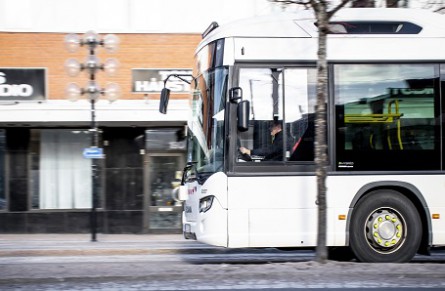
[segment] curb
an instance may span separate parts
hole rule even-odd
[[[216,255],[221,254],[227,254],[258,253],[256,254],[265,253],[289,253],[289,252],[271,248],[234,248],[214,247],[210,247],[190,248],[156,248],[152,249],[146,248],[140,248],[124,249],[120,248],[94,249],[48,249],[36,250],[38,249],[30,250],[0,250],[0,258],[13,257],[29,257],[36,256],[34,257],[51,256],[58,257],[81,256],[114,256],[137,255],[171,255],[214,254]]]
[[[93,256],[116,255],[139,255],[162,254],[173,254],[182,253],[182,250],[180,251],[173,249],[159,249],[155,250],[139,249],[80,249],[69,250],[16,250],[0,251],[0,257],[17,257],[40,256]]]

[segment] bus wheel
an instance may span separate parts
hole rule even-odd
[[[352,214],[350,228],[350,245],[352,250],[359,261],[368,262],[408,262],[413,258],[419,248],[422,234],[422,227],[419,214],[413,203],[406,197],[397,191],[389,190],[378,190],[368,194],[364,199],[358,202]]]

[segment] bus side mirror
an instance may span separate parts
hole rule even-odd
[[[164,87],[161,91],[160,99],[159,112],[165,114],[166,114],[167,110],[168,104],[169,99],[170,91],[169,89]]]
[[[234,87],[229,90],[229,99],[231,103],[236,103],[242,99],[242,88],[238,87]]]
[[[250,106],[250,101],[246,100],[241,101],[243,96],[242,88],[240,87],[234,87],[229,90],[229,101],[232,103],[238,103],[237,112],[237,125],[238,131],[243,132],[247,131],[249,128]]]
[[[238,103],[237,113],[238,121],[237,125],[238,131],[243,132],[247,131],[249,128],[250,105],[250,103],[248,100],[245,100]]]

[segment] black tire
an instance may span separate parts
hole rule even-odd
[[[377,190],[367,195],[357,203],[352,214],[350,228],[350,246],[354,254],[359,261],[366,262],[407,262],[411,260],[418,250],[421,242],[422,232],[422,227],[419,214],[413,203],[406,197],[399,192],[392,190]]]

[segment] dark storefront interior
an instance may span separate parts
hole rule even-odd
[[[11,127],[0,130],[0,229],[0,233],[86,233],[90,231],[91,197],[91,160],[82,157],[82,148],[89,146],[90,139],[88,129],[66,128],[19,128]],[[105,158],[99,160],[99,201],[97,211],[98,227],[97,231],[101,233],[180,233],[182,205],[172,195],[172,190],[177,184],[185,159],[185,144],[182,127],[171,128],[119,127],[103,127],[101,137]]]

